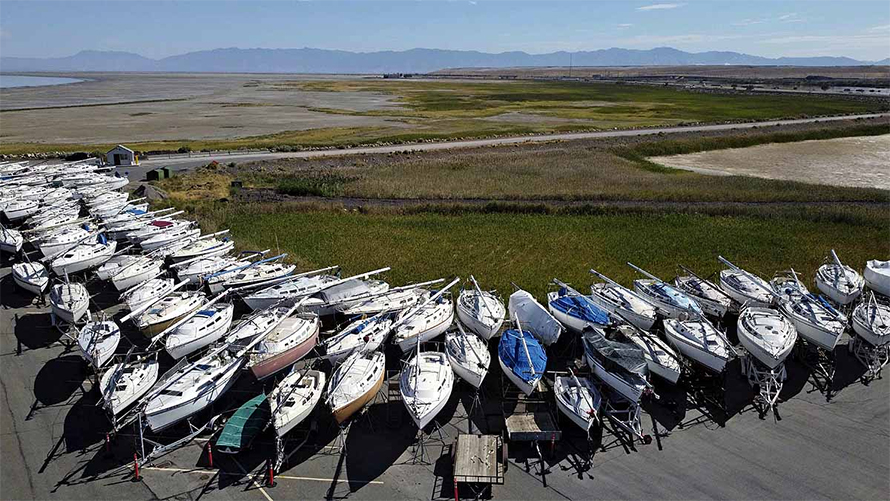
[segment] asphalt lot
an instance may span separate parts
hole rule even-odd
[[[30,305],[31,296],[15,288],[6,265],[0,271],[0,385],[3,399],[0,409],[0,498],[5,499],[424,499],[453,498],[448,449],[431,441],[426,448],[430,464],[412,464],[415,431],[400,402],[378,402],[348,430],[345,455],[326,449],[338,435],[322,411],[315,414],[316,430],[296,429],[289,451],[309,436],[276,478],[276,487],[265,487],[266,462],[272,451],[270,436],[262,435],[249,451],[234,457],[216,452],[212,468],[202,439],[162,457],[141,471],[142,481],[133,481],[132,462],[135,444],[131,432],[122,432],[106,450],[104,439],[109,427],[92,386],[85,361],[61,344],[61,334],[51,326],[47,308]],[[657,422],[657,440],[628,452],[606,431],[588,467],[584,432],[562,418],[559,423],[565,434],[551,452],[548,443],[542,446],[549,471],[545,488],[533,465],[529,472],[525,463],[531,449],[521,444],[510,444],[505,485],[493,487],[493,499],[885,499],[890,487],[890,387],[887,377],[865,385],[858,379],[864,369],[847,353],[844,339],[838,350],[838,368],[831,402],[811,384],[808,370],[796,361],[788,361],[789,378],[779,407],[781,420],[767,414],[762,420],[751,404],[753,394],[734,366],[726,383],[725,408],[698,404],[682,388],[658,387],[663,403],[651,406],[643,418],[644,431],[651,434]],[[468,427],[464,409],[470,398],[465,386],[460,384],[440,417],[446,445]],[[496,368],[486,382],[486,420],[477,415],[473,423],[495,434],[504,426],[497,400],[499,377]],[[257,394],[260,387],[244,375],[213,411],[222,412]],[[114,296],[97,284],[90,287],[97,307],[109,306]],[[185,434],[179,427],[161,439],[169,441]],[[398,360],[391,360],[388,369],[398,368]],[[119,354],[128,349],[122,341]]]

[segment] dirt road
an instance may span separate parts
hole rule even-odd
[[[225,162],[241,162],[287,158],[313,158],[399,152],[408,150],[418,152],[545,142],[647,135],[751,129],[751,128],[859,119],[888,117],[888,113],[855,115],[800,119],[780,120],[760,122],[716,124],[691,126],[657,127],[641,129],[613,130],[606,131],[541,135],[417,144],[304,151],[296,152],[278,152],[239,154],[197,154],[190,156],[157,156],[143,161],[140,166],[128,169],[131,179],[142,179],[145,171],[164,166],[169,166],[179,170],[204,165],[212,161]]]

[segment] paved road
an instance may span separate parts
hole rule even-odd
[[[259,439],[249,452],[233,457],[216,452],[210,469],[203,442],[191,443],[142,470],[142,482],[131,482],[132,437],[120,436],[107,453],[103,444],[106,423],[84,362],[75,352],[65,350],[58,341],[60,334],[49,326],[47,310],[29,304],[31,297],[15,289],[7,267],[0,269],[0,441],[0,499],[237,499],[269,501],[276,499],[446,499],[453,496],[448,451],[431,443],[427,448],[431,465],[411,463],[414,428],[399,401],[372,405],[368,420],[360,420],[348,431],[346,456],[322,453],[336,436],[331,430],[315,433],[279,476],[277,488],[260,488],[252,479],[262,479],[271,449],[268,437]],[[650,409],[662,434],[656,442],[628,454],[606,434],[590,468],[582,468],[585,434],[564,419],[560,425],[567,434],[547,458],[548,486],[544,487],[532,466],[529,474],[524,461],[530,450],[516,443],[509,448],[511,463],[503,485],[494,488],[494,499],[881,499],[890,491],[890,377],[863,384],[856,379],[863,369],[846,352],[844,340],[838,350],[837,395],[829,402],[807,381],[808,373],[799,363],[788,361],[789,377],[780,406],[782,420],[760,419],[750,405],[751,391],[735,366],[726,384],[725,399],[730,402],[731,416],[722,427],[688,399],[686,393],[658,383],[657,390],[665,401],[677,401],[677,407],[658,406]],[[467,427],[463,410],[470,397],[465,385],[457,384],[449,404],[441,413],[446,444]],[[498,434],[502,424],[496,367],[486,381],[487,431]],[[245,376],[227,394],[217,411],[242,402],[261,390]],[[106,307],[115,295],[96,286],[90,288],[99,307]],[[647,414],[643,418],[644,430],[651,434],[654,420]],[[319,430],[332,429],[320,421]],[[119,353],[128,348],[122,341]]]
[[[198,157],[150,158],[142,162],[141,166],[125,169],[130,172],[132,179],[143,179],[145,171],[164,166],[169,166],[179,170],[204,165],[214,160],[221,162],[242,162],[286,158],[313,158],[367,154],[391,153],[408,150],[415,151],[432,151],[555,141],[635,136],[692,132],[720,131],[773,126],[856,119],[888,117],[890,114],[882,113],[816,118],[781,120],[758,122],[666,127],[541,135],[417,144],[292,152],[278,152],[204,156]]]

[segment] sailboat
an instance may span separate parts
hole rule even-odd
[[[453,322],[454,316],[454,306],[450,295],[440,297],[438,293],[429,300],[414,308],[402,312],[393,329],[393,342],[397,344],[403,353],[409,351],[416,343],[429,341],[444,333]]]
[[[625,287],[594,269],[590,269],[590,273],[605,281],[591,286],[591,294],[590,299],[599,306],[608,312],[625,319],[641,329],[647,331],[651,329],[656,319],[656,311],[655,307],[632,290]]]
[[[331,376],[327,393],[326,402],[333,414],[334,418],[340,425],[370,402],[376,396],[383,384],[385,371],[385,355],[380,351],[364,352],[357,351],[351,355],[340,365],[335,369]]]
[[[309,416],[320,400],[326,385],[326,376],[324,372],[313,370],[306,370],[298,371],[294,370],[278,383],[274,389],[270,392],[268,398],[272,415],[272,422],[276,435],[281,437],[305,420]]]
[[[359,318],[351,322],[339,332],[324,340],[325,353],[327,358],[333,363],[337,363],[355,351],[375,351],[385,342],[391,330],[393,320],[385,313],[380,313],[370,318]]]
[[[216,449],[225,454],[237,454],[243,450],[249,450],[254,439],[266,428],[271,416],[270,404],[265,394],[261,393],[241,405],[226,422],[215,443]]]
[[[539,340],[529,330],[523,330],[521,323],[515,320],[517,329],[508,329],[501,336],[498,347],[498,358],[500,367],[509,380],[526,395],[530,395],[535,389],[543,376],[547,362],[547,355]]]
[[[854,332],[862,339],[872,346],[877,347],[881,347],[890,343],[890,306],[877,302],[873,293],[869,293],[867,299],[861,302],[854,310],[852,316],[852,324]]]
[[[730,342],[711,323],[704,319],[688,320],[666,319],[664,323],[664,332],[667,339],[682,355],[716,373],[722,373],[725,369],[728,362],[735,355],[735,351]]]
[[[85,324],[79,331],[77,339],[78,345],[81,350],[81,354],[86,361],[97,368],[103,367],[111,358],[114,354],[119,344],[121,337],[121,332],[119,327],[114,321],[105,319],[106,320],[92,321]]]
[[[846,317],[835,309],[830,303],[820,296],[815,296],[811,294],[806,294],[796,299],[780,302],[780,309],[791,322],[800,337],[830,352],[834,349],[846,329],[848,321]]]
[[[678,275],[674,281],[675,286],[693,299],[700,305],[703,312],[708,315],[718,318],[722,318],[725,314],[731,310],[733,303],[732,298],[720,289],[719,286],[701,277],[694,272],[680,264],[680,266],[688,275]]]
[[[868,260],[863,275],[864,280],[869,289],[881,295],[890,297],[890,260],[886,261],[876,260]]]
[[[146,422],[152,431],[159,432],[200,411],[214,402],[233,385],[245,361],[243,357],[236,356],[223,349],[215,349],[194,363],[184,365],[166,380],[170,381],[157,390],[153,390],[144,410]]]
[[[205,294],[198,292],[175,292],[164,297],[154,304],[146,311],[135,317],[134,324],[143,334],[150,337],[160,333],[187,315],[198,309],[205,301]]]
[[[179,262],[201,257],[212,257],[224,255],[231,251],[234,247],[234,241],[227,238],[216,238],[220,236],[227,234],[230,230],[225,230],[203,236],[186,246],[171,254],[171,259],[175,262]]]
[[[446,333],[445,352],[455,374],[476,388],[480,387],[489,370],[491,358],[488,348],[483,338],[473,335],[467,335],[460,323],[456,323],[457,329]]]
[[[0,226],[0,252],[4,252],[12,254],[17,254],[21,249],[24,241],[21,232]]]
[[[284,319],[249,353],[247,366],[258,380],[262,380],[292,365],[304,357],[316,346],[320,327],[318,316],[311,314],[297,314]]]
[[[118,243],[114,241],[106,241],[103,235],[99,234],[97,242],[91,243],[82,242],[73,248],[53,259],[50,264],[52,271],[57,275],[70,274],[100,266],[101,264],[110,259],[115,252]]]
[[[639,402],[641,396],[650,386],[647,380],[648,372],[648,363],[642,350],[636,345],[630,342],[623,342],[608,339],[603,331],[596,329],[589,329],[582,337],[586,362],[592,369],[596,377],[623,397],[633,403]]]
[[[865,282],[861,275],[850,267],[842,264],[834,250],[831,248],[830,255],[832,259],[821,266],[816,272],[815,281],[817,288],[832,300],[841,305],[851,304],[861,295]]]
[[[780,365],[790,353],[797,339],[797,332],[788,319],[776,310],[758,307],[749,307],[742,310],[737,323],[737,331],[740,342],[753,357],[770,369],[774,369]]]
[[[588,432],[598,421],[602,398],[592,381],[587,378],[579,378],[570,370],[570,376],[557,376],[554,381],[554,395],[558,409],[576,425]]]
[[[86,314],[89,303],[90,296],[85,286],[79,283],[65,282],[67,283],[55,284],[51,290],[50,297],[51,310],[57,317],[70,324],[76,323]]]
[[[205,305],[195,314],[166,336],[165,343],[165,350],[175,359],[182,358],[216,342],[227,332],[232,322],[234,307],[233,303],[217,303],[209,306]]]
[[[236,288],[243,290],[260,287],[286,277],[295,271],[296,265],[271,261],[286,257],[286,253],[282,255],[251,263],[239,269],[227,270],[210,275],[207,279],[207,284],[210,291],[215,294],[231,288]]]
[[[656,307],[656,311],[666,318],[698,318],[704,315],[700,305],[693,299],[681,291],[628,261],[628,265],[649,278],[634,280],[634,290]]]
[[[563,325],[575,332],[580,333],[591,327],[608,327],[612,322],[608,313],[602,309],[588,297],[582,295],[572,287],[554,278],[553,283],[560,288],[547,294],[549,310],[553,317]]]
[[[504,304],[493,291],[483,291],[471,274],[470,279],[472,287],[461,290],[457,300],[457,311],[458,319],[470,330],[484,339],[489,340],[500,332],[506,315],[506,309]]]
[[[550,345],[556,343],[564,328],[533,296],[525,290],[517,289],[508,299],[508,310],[511,318],[522,323],[524,327],[537,337],[546,345]]]
[[[163,263],[161,260],[145,256],[140,256],[119,269],[115,274],[111,276],[111,281],[116,290],[120,291],[124,291],[156,276],[160,273]]]
[[[128,363],[123,363],[112,366],[102,375],[100,386],[102,393],[104,407],[114,416],[119,415],[149,391],[158,379],[159,367],[156,357],[140,357]]]
[[[19,287],[32,293],[39,295],[45,290],[49,283],[49,273],[44,265],[38,262],[23,262],[21,263],[16,263],[12,265],[12,274],[14,281]]]
[[[730,268],[720,271],[720,286],[722,290],[740,305],[744,305],[767,308],[771,306],[774,298],[770,286],[765,280],[738,267],[719,255],[718,259]]]
[[[283,303],[293,304],[294,302],[345,281],[328,273],[338,269],[338,265],[328,267],[290,276],[285,280],[256,291],[244,297],[244,301],[251,309],[256,310]]]
[[[642,351],[650,373],[658,376],[672,384],[677,384],[681,371],[678,355],[669,345],[656,336],[640,330],[629,324],[623,324],[616,328],[621,337],[637,345]]]
[[[415,354],[405,365],[401,373],[400,382],[400,392],[402,400],[409,414],[419,429],[424,429],[436,416],[450,399],[454,382],[454,374],[445,354],[441,352],[419,351],[419,341],[417,341],[417,350]]]
[[[137,311],[145,305],[165,296],[174,290],[175,284],[174,279],[155,277],[139,284],[121,294],[120,299],[127,308],[131,311]]]

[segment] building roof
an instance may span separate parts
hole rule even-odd
[[[131,153],[134,153],[134,151],[122,145],[118,145],[116,146],[107,152],[108,153],[110,153],[116,150],[122,149],[127,151]]]

